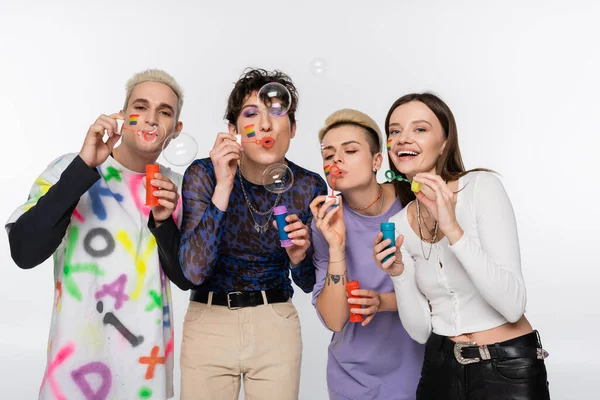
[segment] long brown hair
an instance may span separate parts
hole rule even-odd
[[[441,125],[445,135],[447,142],[441,155],[438,159],[436,165],[436,173],[442,177],[446,182],[456,180],[472,171],[491,171],[486,169],[480,168],[469,170],[465,170],[459,146],[457,128],[453,114],[447,104],[434,94],[428,93],[411,93],[401,97],[393,103],[386,117],[385,126],[386,137],[389,137],[389,124],[391,116],[397,107],[410,102],[415,101],[423,103],[435,114]],[[411,201],[415,199],[415,194],[410,190],[410,185],[405,182],[394,180],[394,187],[402,205],[405,206]],[[388,153],[388,157],[390,168],[396,175],[400,175],[406,178],[405,174],[399,172]]]

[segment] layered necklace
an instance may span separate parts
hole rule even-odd
[[[434,225],[433,231],[429,229],[422,219],[421,217],[420,206],[418,199],[416,199],[417,220],[418,224],[420,239],[421,239],[420,243],[422,252],[424,258],[428,261],[431,255],[432,250],[433,246],[436,241],[438,232],[438,222],[435,220]],[[426,257],[423,245],[423,241],[427,241],[430,245],[428,253]],[[430,238],[426,240],[423,235],[422,225],[424,225],[427,231],[429,232]]]
[[[257,233],[262,234],[267,231],[274,209],[277,205],[281,199],[282,193],[279,193],[274,203],[268,210],[263,212],[256,209],[250,201],[244,186],[243,179],[241,172],[241,161],[237,171],[240,181],[240,185],[242,189],[244,199],[248,208],[250,212],[250,215],[254,223],[253,226],[254,229]],[[267,216],[266,217],[266,222],[262,225],[258,223],[254,215],[255,213],[263,217]]]

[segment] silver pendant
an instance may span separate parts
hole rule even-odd
[[[266,230],[266,226],[262,226],[255,222],[254,224],[254,228],[257,233],[261,234],[265,232]]]

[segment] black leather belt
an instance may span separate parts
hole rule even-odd
[[[440,349],[447,353],[453,353],[456,360],[463,365],[472,364],[487,360],[498,359],[525,358],[542,360],[548,357],[548,352],[542,348],[537,331],[499,343],[478,346],[476,342],[453,342],[450,338],[432,333],[430,339],[427,344],[427,348]]]
[[[539,352],[540,348],[530,347],[503,347],[491,345],[474,346],[468,343],[457,343],[455,346],[455,355],[459,363],[464,364],[474,363],[485,360],[496,359],[509,359],[520,358],[541,359],[545,358]]]
[[[215,305],[226,306],[230,309],[237,309],[247,307],[252,307],[265,304],[261,291],[237,291],[226,293],[216,292],[212,292],[212,300],[211,304]],[[271,289],[265,291],[266,298],[268,303],[276,303],[287,302],[290,298],[290,292],[277,289]],[[192,291],[190,299],[192,301],[208,304],[209,294],[211,292],[205,291]]]
[[[477,346],[477,344],[472,342],[456,342],[453,347],[454,356],[459,363],[464,365],[476,363],[487,360],[498,359],[521,358],[528,358],[542,360],[548,356],[548,352],[540,347],[534,346],[523,347],[515,346],[504,346],[500,343],[487,345]]]

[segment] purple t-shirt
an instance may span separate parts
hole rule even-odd
[[[411,400],[416,398],[416,389],[420,376],[423,359],[424,347],[411,339],[403,327],[397,312],[378,312],[370,323],[365,327],[358,323],[347,322],[340,333],[334,333],[328,351],[327,380],[330,399],[341,400],[369,400],[373,399],[388,400]],[[358,214],[343,203],[346,229],[346,263],[349,280],[359,280],[361,289],[369,289],[384,293],[394,292],[393,285],[390,277],[376,265],[372,257],[372,248],[375,237],[380,230],[380,223],[385,222],[403,208],[397,199],[392,206],[382,215],[371,217]],[[313,304],[316,309],[316,300],[324,285],[327,272],[329,255],[328,244],[313,222],[312,227],[314,254],[314,263],[316,267],[316,282],[313,292]]]

